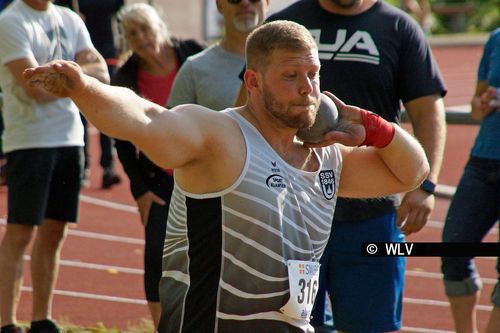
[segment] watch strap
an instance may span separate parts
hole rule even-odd
[[[427,179],[425,179],[420,186],[420,189],[430,194],[435,194],[436,184],[431,181]]]

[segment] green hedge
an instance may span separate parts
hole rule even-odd
[[[451,4],[458,4],[463,3],[474,4],[475,8],[474,10],[466,15],[466,21],[465,32],[489,32],[500,26],[500,0],[428,0],[431,5],[448,3]],[[434,15],[435,20],[432,31],[435,34],[446,33],[450,33],[450,29],[447,25],[449,17],[441,15]],[[384,0],[396,6],[400,6],[400,0]]]

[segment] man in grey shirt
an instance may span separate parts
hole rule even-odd
[[[233,106],[241,83],[239,75],[245,64],[245,58],[244,53],[246,38],[251,31],[262,23],[268,8],[268,0],[252,1],[230,0],[216,0],[218,11],[224,16],[224,23],[225,35],[220,41],[202,52],[188,58],[177,74],[167,104],[170,107],[188,103],[197,104],[216,110],[220,110]]]

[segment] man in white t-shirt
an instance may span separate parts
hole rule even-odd
[[[83,128],[76,105],[69,98],[61,98],[25,83],[22,79],[22,74],[25,69],[59,59],[75,61],[82,66],[84,72],[107,84],[109,77],[104,59],[95,49],[83,22],[78,15],[67,9],[53,5],[49,0],[16,0],[0,16],[0,83],[4,96],[3,114],[5,125],[3,136],[3,149],[7,157],[8,209],[7,227],[0,248],[0,303],[1,333],[12,332],[23,332],[22,328],[16,325],[16,310],[23,274],[23,255],[30,241],[34,238],[31,262],[31,274],[33,286],[33,309],[30,333],[53,333],[61,331],[51,319],[51,300],[58,269],[60,251],[66,232],[67,222],[76,222],[78,213],[78,198],[83,167]]]

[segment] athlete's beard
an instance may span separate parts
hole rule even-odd
[[[362,0],[329,0],[333,3],[342,8],[346,8],[344,9],[351,8],[357,6],[360,2]]]
[[[298,102],[301,104],[314,104],[314,112],[302,113],[293,116],[289,106],[278,101],[278,100],[265,83],[263,84],[263,95],[264,105],[267,110],[274,118],[278,120],[284,125],[291,128],[298,128],[296,129],[308,128],[312,126],[316,117],[319,107],[320,101],[318,97],[316,99],[309,97],[303,101]]]
[[[257,12],[251,17],[243,19],[239,19],[238,17],[233,17],[232,19],[232,23],[234,27],[238,32],[245,33],[250,32],[257,27],[260,23],[260,14]]]

